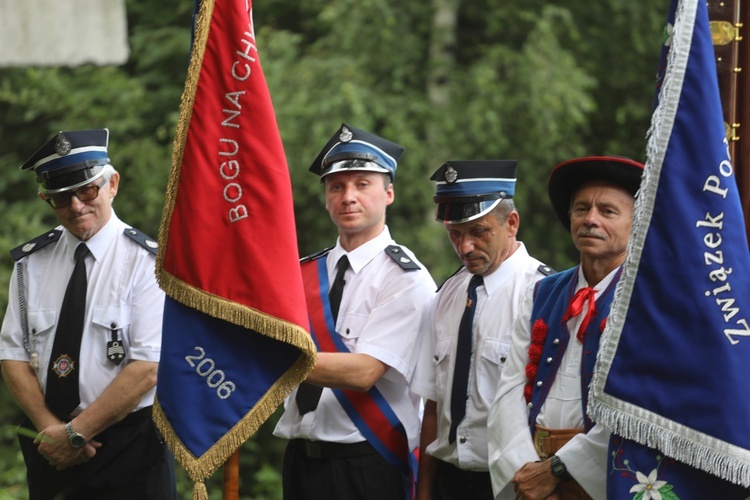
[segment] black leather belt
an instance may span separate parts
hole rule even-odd
[[[355,443],[339,443],[320,441],[312,441],[301,439],[295,439],[294,441],[300,452],[310,458],[322,459],[345,458],[352,458],[375,454],[378,452],[366,441]]]

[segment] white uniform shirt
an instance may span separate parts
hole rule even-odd
[[[385,248],[394,243],[386,226],[380,235],[348,253],[338,243],[326,258],[329,282],[333,282],[339,257],[348,255],[350,266],[345,275],[345,285],[335,328],[351,352],[366,354],[384,363],[389,367],[382,378],[375,384],[404,426],[412,449],[417,448],[420,425],[420,399],[407,387],[416,363],[419,340],[419,326],[423,309],[434,294],[436,286],[427,270],[420,264],[421,270],[405,271],[385,253]],[[285,400],[285,410],[274,431],[274,435],[287,439],[302,438],[310,440],[344,443],[363,442],[365,438],[346,414],[330,388],[323,388],[317,409],[300,416],[295,399],[296,390]],[[406,248],[401,247],[414,261],[419,263]]]
[[[534,447],[528,422],[528,411],[523,392],[527,382],[526,371],[531,334],[530,320],[533,304],[533,287],[529,287],[523,300],[521,310],[515,322],[511,352],[501,379],[496,399],[491,407],[488,420],[489,436],[490,472],[496,499],[513,499],[515,495],[511,481],[516,471],[527,462],[539,461],[539,457]],[[584,416],[581,410],[581,394],[580,371],[582,344],[574,337],[588,309],[588,301],[581,314],[569,320],[567,324],[571,337],[557,374],[537,419],[537,424],[554,429],[584,427]],[[587,433],[577,435],[556,453],[579,484],[594,498],[606,498],[606,467],[609,432],[597,424]],[[610,285],[619,268],[617,268],[595,286],[596,298]],[[588,285],[579,267],[578,282],[575,291]]]
[[[466,305],[468,284],[472,276],[465,268],[449,279],[441,288],[424,317],[423,336],[419,362],[412,383],[412,390],[425,398],[437,402],[437,438],[425,449],[428,454],[466,470],[488,471],[487,434],[487,415],[496,393],[498,382],[510,349],[513,320],[518,313],[521,300],[528,285],[544,277],[539,270],[541,263],[529,255],[522,243],[517,250],[493,273],[484,277],[483,286],[477,287],[477,301],[472,334],[473,340],[468,387],[468,397],[466,415],[457,428],[457,440],[450,445],[448,438],[452,420],[450,407],[459,325]]]
[[[79,371],[79,393],[81,402],[76,414],[93,403],[127,364],[129,360],[159,362],[164,295],[155,281],[155,257],[144,248],[123,234],[128,225],[119,220],[113,211],[110,220],[86,243],[91,253],[86,259],[88,285],[84,329],[81,343],[80,360],[75,366]],[[67,285],[74,267],[74,252],[80,240],[60,226],[63,232],[59,240],[23,258],[30,349],[39,353],[39,367],[37,375],[42,390],[46,388],[49,361],[61,306]],[[10,285],[9,302],[0,333],[0,359],[29,361],[30,355],[24,345],[21,327],[16,267],[14,267]],[[126,358],[118,367],[107,358],[107,342],[111,340],[113,324],[125,348]],[[152,388],[133,411],[152,405],[155,392]]]

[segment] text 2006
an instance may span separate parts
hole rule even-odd
[[[234,383],[230,381],[225,381],[225,375],[223,371],[215,368],[215,362],[210,358],[205,357],[205,350],[201,347],[197,346],[193,349],[200,354],[185,356],[185,359],[190,366],[195,368],[196,373],[205,379],[208,386],[216,389],[217,396],[221,399],[226,399],[235,391],[236,387]]]

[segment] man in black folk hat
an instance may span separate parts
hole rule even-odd
[[[437,181],[435,200],[437,204],[436,219],[444,224],[449,238],[463,266],[443,284],[425,315],[422,327],[423,337],[419,362],[412,383],[412,390],[426,399],[421,438],[421,455],[418,497],[426,499],[493,499],[487,456],[487,414],[495,396],[498,381],[508,353],[513,322],[523,293],[530,284],[551,273],[549,268],[529,255],[524,244],[516,239],[520,218],[514,204],[517,162],[513,160],[494,161],[447,161],[430,179]]]
[[[322,150],[309,169],[320,177],[325,191],[326,208],[339,233],[336,246],[301,261],[313,336],[319,349],[317,363],[305,382],[287,400],[274,434],[290,440],[284,457],[283,484],[285,499],[404,499],[410,488],[411,472],[415,472],[419,427],[419,398],[409,391],[408,382],[415,366],[421,311],[434,294],[435,282],[407,248],[395,244],[385,223],[386,207],[395,200],[393,182],[403,147],[344,123]]]
[[[48,203],[61,225],[10,251],[16,263],[11,279],[9,303],[0,332],[0,357],[3,377],[27,419],[22,425],[37,437],[19,433],[31,499],[95,499],[138,498],[167,499],[175,497],[173,460],[151,419],[161,341],[161,328],[164,297],[154,277],[156,242],[122,222],[111,208],[121,178],[108,159],[108,129],[61,132],[47,142],[20,168],[36,173],[40,199]]]
[[[635,196],[639,187],[644,165],[629,159],[618,157],[585,157],[567,161],[555,167],[550,175],[548,189],[552,205],[580,253],[580,262],[578,266],[541,280],[523,300],[515,326],[511,350],[489,418],[489,439],[490,469],[496,498],[545,499],[555,494],[564,499],[606,498],[606,458],[609,433],[588,418],[586,411],[589,387],[598,350],[600,335],[604,329],[617,283],[627,254]]]

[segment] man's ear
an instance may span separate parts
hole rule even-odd
[[[114,173],[111,177],[109,181],[109,187],[111,195],[111,199],[115,197],[118,191],[119,184],[119,180],[120,178],[119,173]]]
[[[508,226],[509,234],[510,237],[514,237],[517,235],[520,224],[520,215],[516,210],[512,210],[505,220]]]

